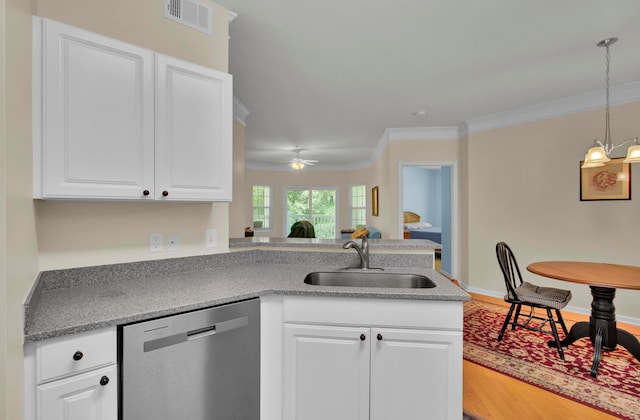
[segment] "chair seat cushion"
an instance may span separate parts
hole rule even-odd
[[[515,289],[516,294],[521,302],[527,302],[535,304],[542,305],[557,309],[562,309],[568,304],[571,299],[571,291],[562,289],[537,286],[527,282],[523,282],[522,285]],[[514,296],[510,296],[512,300]],[[504,299],[509,297],[508,295]]]

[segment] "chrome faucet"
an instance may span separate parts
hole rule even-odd
[[[359,255],[361,260],[359,269],[369,269],[369,243],[367,237],[363,235],[362,239],[362,243],[360,247],[356,242],[350,240],[345,243],[341,246],[345,249],[353,248],[357,251]]]

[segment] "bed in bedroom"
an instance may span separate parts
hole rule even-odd
[[[412,212],[403,212],[404,234],[405,239],[426,239],[441,244],[441,228],[432,226],[429,222],[421,222],[421,216]]]

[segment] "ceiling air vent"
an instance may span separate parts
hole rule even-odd
[[[165,17],[211,35],[213,32],[213,16],[212,7],[192,0],[165,0],[165,9],[164,13]]]

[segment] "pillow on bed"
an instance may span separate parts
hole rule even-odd
[[[413,223],[405,223],[404,226],[405,229],[417,229],[433,227],[431,226],[433,225],[427,222],[417,222]]]

